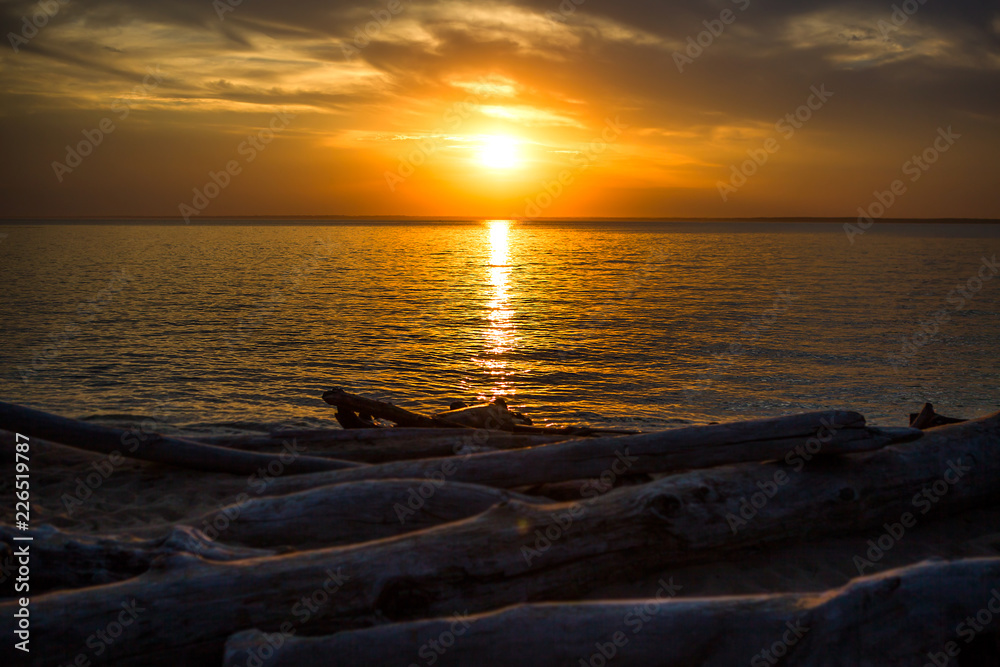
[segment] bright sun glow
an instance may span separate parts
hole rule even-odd
[[[519,159],[516,140],[508,136],[495,135],[484,137],[479,156],[480,162],[487,167],[498,169],[509,169],[518,165]]]

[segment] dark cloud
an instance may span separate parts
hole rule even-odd
[[[404,10],[351,56],[344,51],[388,3],[381,0],[361,4],[315,0],[278,3],[247,0],[220,16],[210,0],[70,0],[26,43],[4,53],[0,82],[7,96],[7,124],[38,129],[39,118],[60,119],[49,131],[58,137],[73,135],[113,99],[140,81],[151,64],[164,66],[165,81],[142,102],[181,136],[201,135],[187,122],[221,126],[197,114],[208,113],[238,124],[239,113],[290,105],[315,110],[309,131],[317,136],[383,132],[415,137],[439,122],[443,107],[469,94],[461,85],[490,76],[511,82],[515,93],[498,102],[542,111],[553,121],[549,132],[538,137],[542,151],[572,151],[570,144],[586,140],[608,115],[621,114],[644,140],[646,153],[633,159],[679,179],[689,173],[708,183],[773,130],[773,122],[802,105],[814,85],[826,85],[836,95],[785,151],[785,158],[825,174],[862,161],[853,177],[879,179],[940,125],[957,125],[979,137],[976,144],[1000,149],[1000,7],[984,0],[927,1],[902,25],[893,25],[892,2],[836,2],[832,0],[708,0],[600,2],[593,0],[516,0],[512,2],[403,2]],[[660,196],[717,209],[714,190],[660,185],[619,187],[647,207]],[[674,54],[727,9],[737,20],[679,72]],[[970,148],[960,170],[965,176],[965,196],[986,202],[987,158]],[[0,30],[20,35],[24,18],[38,11],[35,2],[0,3]],[[50,174],[9,173],[14,180],[46,182]],[[314,147],[318,165],[331,154]],[[780,195],[780,184],[773,184],[772,201]],[[844,193],[867,189],[852,183]]]

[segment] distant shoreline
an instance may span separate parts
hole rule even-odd
[[[25,224],[128,224],[137,225],[160,224],[203,226],[244,224],[248,221],[275,226],[307,223],[317,225],[359,222],[372,223],[424,222],[433,223],[476,223],[492,218],[468,216],[347,216],[343,215],[315,216],[262,216],[202,216],[188,223],[175,216],[137,216],[19,217],[0,218],[0,225]],[[571,218],[566,217],[527,219],[507,218],[517,222],[530,224],[618,222],[627,223],[791,223],[795,224],[856,222],[857,217],[758,217],[724,218],[711,217],[695,218],[601,217]],[[877,224],[1000,224],[1000,219],[982,218],[879,218]]]

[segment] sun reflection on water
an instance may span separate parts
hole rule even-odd
[[[488,228],[490,296],[488,317],[489,325],[485,333],[486,350],[477,361],[490,377],[491,385],[485,398],[512,395],[515,391],[511,383],[507,381],[509,370],[505,355],[513,349],[515,341],[515,333],[512,318],[514,312],[510,305],[510,277],[509,234],[512,220],[491,220],[486,223]]]

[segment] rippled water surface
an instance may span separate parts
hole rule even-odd
[[[874,423],[903,424],[907,413],[929,399],[942,413],[972,416],[999,408],[1000,283],[982,262],[1000,251],[1000,231],[993,227],[878,224],[851,245],[840,224],[660,223],[474,223],[166,226],[17,224],[0,227],[0,315],[2,398],[75,417],[152,415],[180,428],[266,428],[334,423],[321,391],[336,385],[426,412],[444,409],[452,400],[503,396],[540,422],[649,428],[835,407],[860,410]]]

